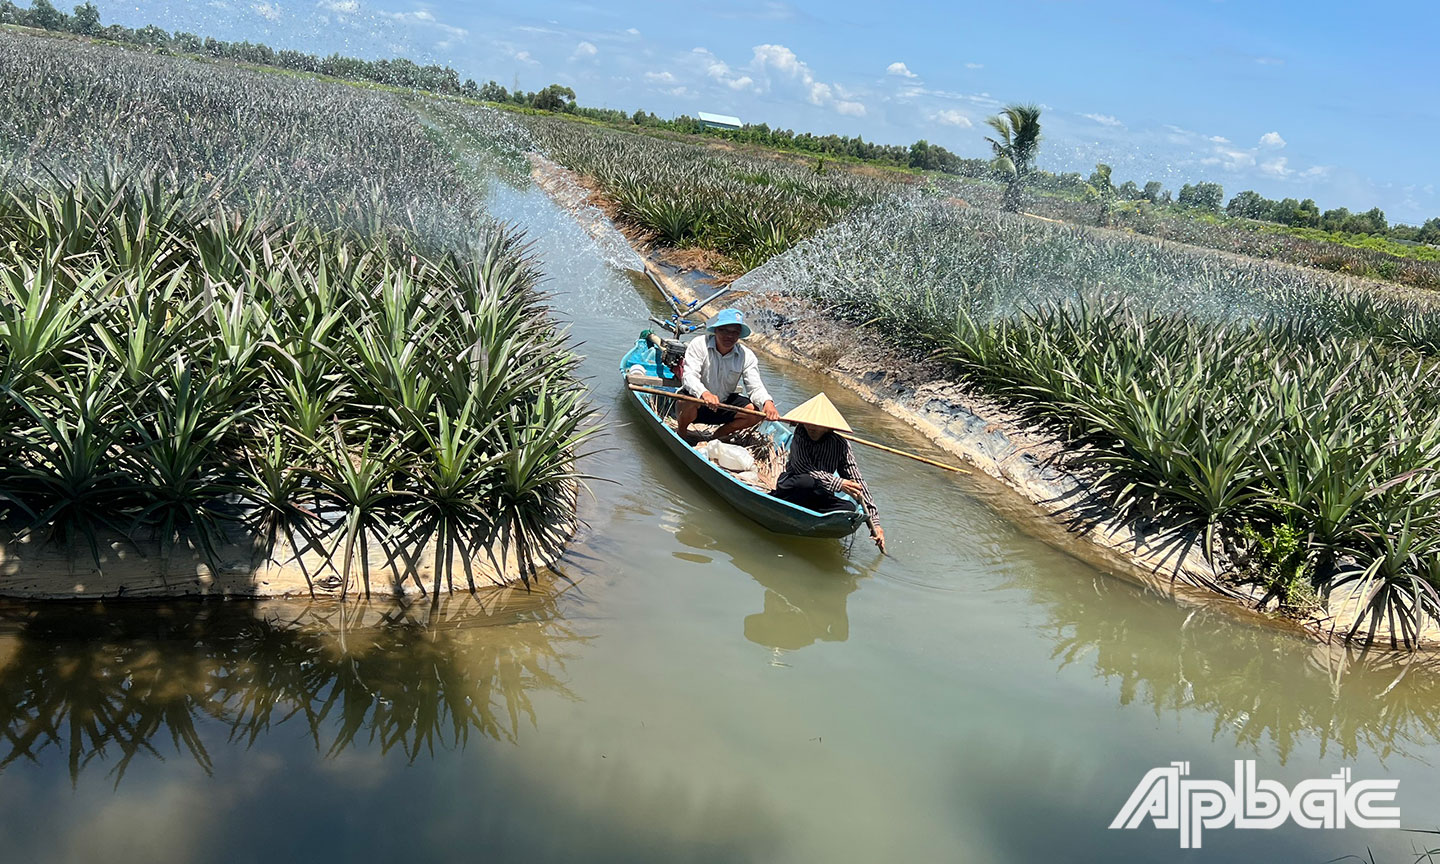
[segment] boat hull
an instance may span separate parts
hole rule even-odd
[[[744,483],[703,457],[672,429],[654,409],[644,394],[628,391],[632,403],[671,452],[706,484],[740,512],[773,532],[796,536],[824,538],[841,538],[853,534],[866,519],[858,504],[854,510],[828,513],[821,513],[774,497]],[[674,392],[676,387],[657,388]]]

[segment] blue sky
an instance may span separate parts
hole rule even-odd
[[[863,134],[868,140],[906,144],[923,137],[965,156],[986,156],[983,119],[1007,102],[1032,101],[1044,106],[1042,168],[1089,171],[1097,160],[1112,163],[1117,180],[1161,179],[1169,188],[1202,179],[1223,183],[1227,196],[1251,187],[1270,197],[1314,197],[1321,207],[1383,208],[1393,223],[1440,216],[1440,58],[1432,36],[1440,30],[1440,9],[1431,5],[1197,0],[1175,3],[1060,0],[975,4],[954,3],[751,0],[730,3],[528,0],[504,4],[403,0],[217,0],[197,2],[100,3],[104,21],[160,26],[320,53],[339,51],[367,57],[402,55],[452,65],[465,76],[533,90],[555,81],[574,87],[583,103],[670,115],[707,110],[803,131]]]

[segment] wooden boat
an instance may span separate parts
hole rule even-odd
[[[852,510],[821,513],[772,496],[768,493],[788,451],[788,441],[777,441],[774,433],[761,431],[768,423],[754,428],[749,449],[761,464],[759,482],[753,485],[708,460],[675,431],[673,423],[678,404],[677,400],[633,391],[627,388],[633,404],[670,451],[688,468],[737,510],[767,528],[778,533],[807,537],[840,538],[854,533],[865,520],[864,510],[857,503]],[[645,382],[655,389],[676,393],[679,388],[662,380]],[[647,376],[659,378],[662,373],[654,362],[645,362]],[[635,356],[633,351],[621,369],[622,375],[634,365]],[[767,463],[777,466],[766,472]]]

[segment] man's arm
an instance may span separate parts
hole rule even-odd
[[[769,420],[778,420],[780,415],[760,376],[757,358],[755,352],[743,346],[738,346],[744,350],[744,361],[742,369],[742,379],[745,385],[748,397],[754,406],[763,410]]]

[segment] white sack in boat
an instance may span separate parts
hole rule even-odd
[[[708,449],[707,456],[720,467],[733,472],[750,472],[755,470],[756,464],[753,456],[746,448],[722,442],[712,442]]]

